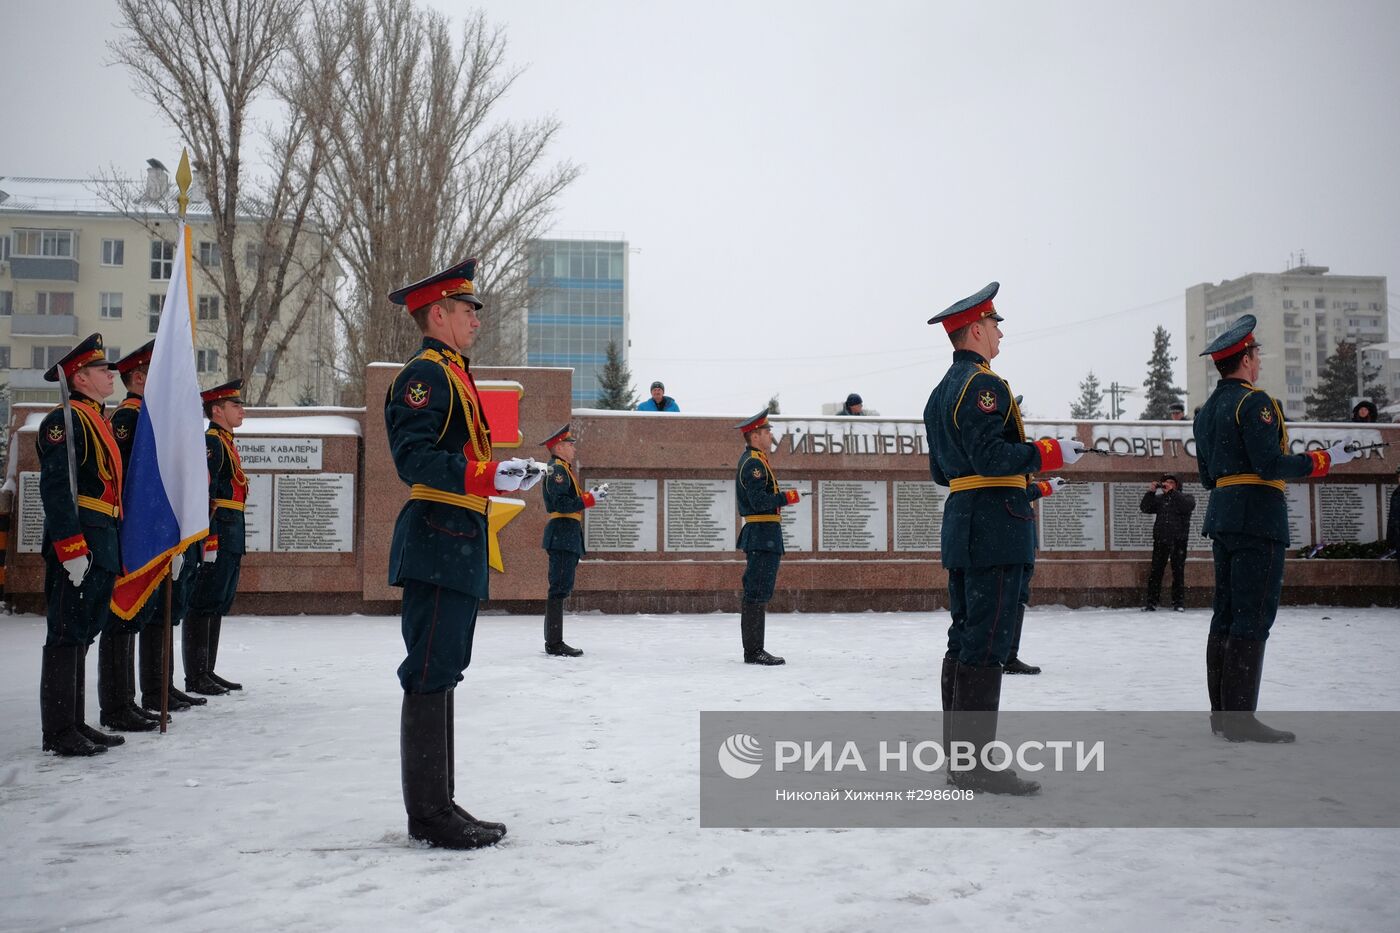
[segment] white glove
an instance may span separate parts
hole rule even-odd
[[[184,564],[184,557],[183,553],[177,553],[172,557],[171,564],[171,576],[172,580],[178,580],[182,571]]]
[[[604,483],[590,490],[590,493],[594,498],[596,502],[600,502],[607,498],[609,494],[609,483]]]
[[[217,560],[218,552],[217,546],[212,548],[206,548],[203,552],[203,563],[212,565]]]
[[[522,480],[520,487],[521,491],[526,491],[532,488],[541,481],[546,472],[548,472],[547,465],[540,463],[532,458],[527,459],[526,473]]]
[[[507,492],[519,489],[526,475],[527,461],[521,458],[513,458],[499,463],[494,479],[494,485],[498,491]]]
[[[1335,441],[1325,451],[1330,459],[1331,466],[1338,466],[1349,462],[1356,458],[1356,453],[1346,449],[1346,445],[1352,443],[1351,441]]]
[[[74,588],[80,587],[90,566],[91,560],[88,554],[62,561],[62,566],[69,577]]]
[[[1062,459],[1065,465],[1070,465],[1078,461],[1085,453],[1087,448],[1081,442],[1076,439],[1055,439],[1060,447]]]
[[[1056,493],[1069,484],[1061,477],[1052,477],[1045,481],[1048,485],[1050,489],[1050,494]]]

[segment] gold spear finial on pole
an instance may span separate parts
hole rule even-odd
[[[175,177],[179,192],[177,199],[179,216],[183,220],[186,214],[189,201],[188,191],[192,180],[192,176],[187,149],[182,149],[182,154]]]

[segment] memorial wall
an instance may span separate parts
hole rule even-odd
[[[579,566],[573,606],[611,611],[735,611],[744,561],[734,546],[740,525],[733,492],[734,469],[744,443],[731,425],[744,413],[719,415],[570,411],[570,372],[564,369],[519,368],[478,370],[499,456],[546,456],[538,441],[571,419],[579,439],[578,473],[585,487],[608,482],[611,496],[585,515],[586,556]],[[399,592],[387,584],[388,548],[395,518],[408,493],[390,460],[380,407],[370,409],[250,409],[235,439],[249,477],[248,548],[236,612],[393,612]],[[772,463],[784,486],[800,490],[802,499],[781,512],[786,554],[773,606],[776,611],[920,610],[946,605],[946,575],[939,564],[939,528],[948,490],[930,482],[923,424],[916,420],[776,417]],[[1076,436],[1100,451],[1059,472],[1070,485],[1036,506],[1040,547],[1032,602],[1116,606],[1140,603],[1150,561],[1152,517],[1138,507],[1151,481],[1170,472],[1198,499],[1193,523],[1198,533],[1208,497],[1197,481],[1189,424],[1166,422],[1031,422],[1029,436]],[[1347,438],[1391,442],[1325,479],[1288,485],[1293,545],[1285,575],[1284,602],[1400,605],[1400,565],[1390,560],[1297,560],[1297,549],[1320,541],[1371,542],[1382,536],[1400,448],[1400,425],[1289,425],[1295,452]],[[10,424],[18,457],[6,598],[32,608],[42,599],[41,524],[33,434],[43,410],[20,405]],[[546,517],[537,489],[519,496],[528,506],[499,536],[506,573],[491,575],[493,607],[536,612],[545,598],[545,556],[539,545]],[[1188,602],[1208,605],[1213,579],[1209,541],[1194,533],[1189,541]],[[367,398],[382,398],[399,366],[375,363],[367,370]]]

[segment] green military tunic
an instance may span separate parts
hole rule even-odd
[[[544,529],[542,547],[548,552],[548,598],[553,599],[566,599],[574,588],[576,570],[579,559],[585,553],[583,527],[585,510],[595,504],[592,494],[583,492],[571,465],[557,456],[551,458],[548,474],[544,479],[543,500],[550,517]]]
[[[795,501],[795,496],[780,490],[776,476],[765,453],[747,445],[738,461],[736,473],[736,504],[744,523],[735,545],[746,552],[746,569],[743,579],[744,598],[748,603],[765,604],[771,600],[782,556],[785,552],[781,527],[780,508]]]
[[[1277,401],[1242,378],[1222,378],[1195,418],[1194,427],[1199,475],[1203,486],[1210,492],[1202,533],[1212,539],[1216,579],[1212,632],[1260,642],[1267,638],[1275,617],[1281,591],[1285,554],[1290,541],[1285,481],[1326,473],[1329,459],[1321,452],[1291,454],[1283,413]]]
[[[44,511],[42,551],[45,561],[45,587],[48,630],[46,645],[89,645],[108,621],[111,593],[120,569],[118,522],[123,477],[121,452],[103,414],[103,405],[76,392],[71,398],[72,432],[78,498],[75,504],[70,487],[67,445],[68,434],[62,407],[54,408],[42,421],[35,441],[40,463],[39,492]],[[61,562],[88,554],[91,563],[80,587],[74,588]]]
[[[1014,635],[1014,623],[1028,567],[1034,564],[1036,540],[1035,517],[1027,487],[1027,474],[1039,472],[1042,462],[1038,445],[1027,442],[1016,399],[1007,382],[992,371],[979,353],[955,349],[951,367],[929,397],[924,414],[932,479],[953,490],[944,505],[941,532],[941,561],[949,571],[951,625],[948,656],[970,666],[1000,666],[1006,661]]]
[[[487,503],[495,491],[496,462],[492,460],[490,432],[467,360],[442,341],[425,336],[421,349],[405,366],[386,393],[384,412],[390,452],[401,479],[410,486],[410,496],[396,520],[389,556],[389,583],[404,588],[402,618],[407,657],[399,669],[399,680],[407,693],[437,693],[455,685],[469,664],[478,604],[489,594]]]

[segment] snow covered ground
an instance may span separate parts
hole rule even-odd
[[[508,822],[511,834],[498,848],[457,854],[413,847],[405,835],[398,774],[397,618],[241,617],[225,620],[219,670],[248,689],[177,717],[168,736],[140,735],[97,759],[60,759],[40,753],[37,690],[42,618],[0,617],[0,928],[7,930],[606,930],[1199,929],[1364,930],[1396,928],[1394,880],[1400,873],[1400,830],[703,830],[698,827],[698,711],[704,709],[936,709],[945,614],[771,615],[767,645],[789,659],[786,668],[761,668],[740,664],[737,619],[727,616],[585,616],[567,621],[566,638],[588,653],[576,661],[544,656],[538,618],[483,616],[472,666],[458,692],[458,800],[479,816]],[[1206,709],[1202,662],[1207,613],[1032,609],[1022,656],[1046,668],[1040,677],[1007,677],[1002,705],[1022,709]],[[1283,609],[1270,646],[1262,703],[1277,710],[1400,709],[1400,684],[1391,671],[1400,652],[1400,619],[1393,610]],[[89,721],[96,721],[95,657],[89,669]]]

